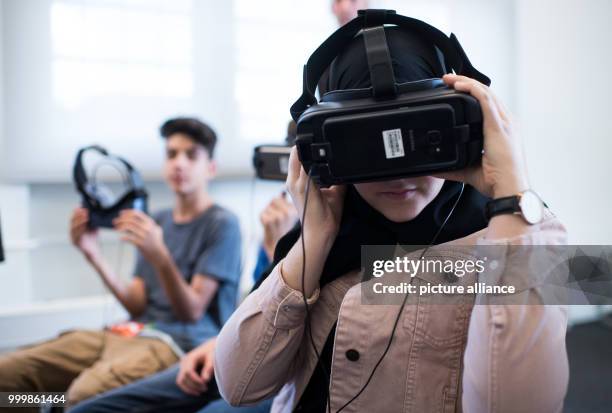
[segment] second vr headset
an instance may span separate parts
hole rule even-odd
[[[148,195],[141,177],[137,170],[133,168],[131,164],[122,158],[109,154],[107,150],[97,145],[93,145],[80,149],[77,154],[73,169],[73,177],[77,190],[82,196],[83,206],[89,210],[88,226],[93,229],[101,227],[112,228],[114,218],[118,216],[120,211],[126,209],[135,209],[147,213],[147,201]],[[97,170],[102,165],[111,165],[120,170],[123,180],[123,192],[116,196],[110,187],[102,183],[97,182]],[[86,172],[83,163],[84,154],[90,151],[95,152],[102,156],[104,160],[99,162],[90,176]]]
[[[448,87],[438,78],[402,83],[396,83],[385,33],[385,25],[393,25],[416,34],[435,47],[442,67],[448,73],[455,73],[473,78],[488,86],[491,80],[473,67],[455,35],[448,37],[437,29],[419,20],[398,15],[392,10],[360,10],[358,17],[337,30],[310,56],[303,72],[303,93],[291,108],[291,115],[297,123],[297,147],[300,161],[313,180],[321,186],[394,179],[403,177],[420,176],[446,171],[461,169],[480,162],[483,148],[482,113],[478,101],[470,95]],[[314,95],[317,83],[336,57],[349,45],[359,33],[363,37],[371,81],[370,88],[331,91],[324,94],[319,103]]]

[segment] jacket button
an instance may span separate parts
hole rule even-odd
[[[352,361],[356,361],[359,359],[360,355],[358,351],[354,349],[348,349],[345,354],[348,360]]]
[[[455,273],[449,272],[445,272],[443,273],[447,281],[448,282],[452,284],[457,282],[459,279],[459,278]]]

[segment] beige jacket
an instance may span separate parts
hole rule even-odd
[[[389,351],[364,392],[342,412],[539,412],[561,412],[569,375],[565,341],[567,318],[565,307],[548,305],[475,305],[458,301],[456,305],[428,305],[419,301],[405,307]],[[215,374],[222,395],[232,405],[250,405],[277,394],[272,409],[273,413],[292,411],[308,383],[316,364],[316,357],[305,333],[305,310],[302,294],[285,284],[281,272],[282,260],[261,286],[247,297],[223,328],[217,340]],[[316,291],[309,300],[313,338],[320,352],[334,323],[338,320],[332,362],[330,396],[332,411],[336,411],[361,389],[386,346],[399,306],[361,304],[360,274],[348,273]],[[545,221],[530,228],[528,233],[511,239],[489,240],[484,237],[486,229],[444,245],[555,245],[567,243],[565,228],[548,212]],[[509,256],[505,268],[513,268],[512,277],[529,277],[529,271],[519,271]],[[541,304],[541,296],[532,288],[526,291],[529,303]],[[360,357],[352,362],[347,356],[347,350],[356,350]],[[455,253],[450,247],[447,253],[451,260]],[[449,301],[462,298],[449,296]]]

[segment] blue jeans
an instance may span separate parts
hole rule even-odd
[[[214,377],[209,383],[209,389],[200,396],[194,396],[184,393],[176,384],[176,378],[179,371],[179,364],[149,377],[99,395],[78,404],[68,411],[72,413],[117,413],[121,412],[142,413],[163,413],[167,412],[184,413],[268,413],[272,403],[272,399],[264,401],[256,406],[234,408],[220,398]]]

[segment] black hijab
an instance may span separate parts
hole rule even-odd
[[[422,211],[418,216],[408,222],[396,223],[389,220],[366,202],[352,185],[348,185],[345,198],[340,229],[325,263],[320,281],[321,287],[343,274],[361,268],[361,245],[429,245],[436,233],[451,210],[461,190],[461,183],[446,180],[438,194]],[[395,28],[385,28],[396,81],[400,83],[443,76],[444,71],[435,48],[424,43],[417,37],[406,31]],[[330,66],[328,83],[329,91],[371,87],[370,79],[363,39],[359,35]],[[437,238],[436,244],[449,241],[466,236],[488,226],[483,210],[488,199],[472,187],[466,185],[460,200],[452,215]],[[276,246],[273,262],[253,289],[258,287],[280,260],[284,258],[300,236],[300,228],[299,223],[281,239]]]

